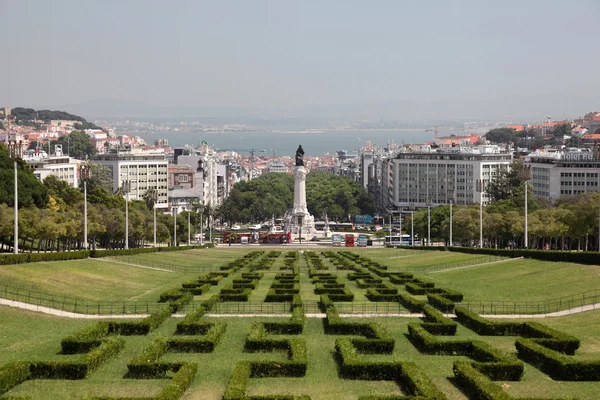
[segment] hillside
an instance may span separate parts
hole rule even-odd
[[[15,116],[17,124],[31,126],[36,125],[34,121],[43,121],[44,123],[48,123],[52,120],[69,120],[81,122],[77,124],[74,127],[81,130],[86,129],[103,129],[103,128],[87,121],[82,117],[68,113],[69,112],[54,110],[37,110],[30,108],[16,107],[11,110],[11,114]]]

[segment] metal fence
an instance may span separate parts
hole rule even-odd
[[[221,314],[225,315],[230,314],[291,314],[291,303],[287,302],[274,302],[252,301],[248,301],[246,302],[217,302],[209,311],[209,313],[216,314]],[[188,307],[186,311],[197,307],[203,303],[194,301]]]
[[[419,267],[405,267],[407,268],[399,267],[398,272],[410,272],[429,273],[439,271],[471,266],[481,264],[509,259],[508,257],[504,257],[492,255],[488,255],[480,257],[461,261],[429,266]]]
[[[574,311],[580,311],[583,307],[591,309],[600,308],[597,304],[600,302],[600,290],[596,290],[575,295],[537,301],[466,301],[457,304],[479,314],[495,315],[502,314],[514,315],[519,314],[530,315],[563,312],[567,314]]]
[[[134,256],[125,256],[105,257],[106,260],[122,263],[137,265],[138,266],[170,271],[175,272],[193,273],[216,272],[220,272],[220,266],[183,266],[179,264],[165,262],[161,260],[150,260],[146,258],[133,255]],[[224,264],[228,260],[224,259]]]
[[[76,313],[100,315],[144,314],[150,313],[158,309],[162,304],[152,301],[90,301],[64,296],[58,296],[44,293],[32,290],[5,286],[0,286],[0,298],[12,301],[16,301],[38,306]]]

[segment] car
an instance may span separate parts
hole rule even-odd
[[[238,225],[233,225],[231,228],[231,230],[239,230],[242,228]]]
[[[251,226],[247,229],[252,230],[259,230],[263,227],[262,226],[261,224],[256,224]]]

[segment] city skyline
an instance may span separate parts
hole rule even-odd
[[[577,110],[594,108],[600,83],[591,78],[600,57],[589,49],[595,35],[595,16],[600,14],[600,5],[590,0],[567,3],[556,1],[505,2],[496,6],[467,1],[408,4],[384,1],[368,5],[357,2],[305,2],[298,4],[271,2],[194,3],[126,2],[79,3],[74,1],[44,2],[0,2],[0,11],[5,17],[0,30],[9,39],[2,50],[5,61],[0,68],[9,79],[0,80],[0,104],[8,106],[65,109],[91,117],[167,114],[243,116],[251,115],[320,118],[393,118],[400,119],[491,118],[576,117]]]

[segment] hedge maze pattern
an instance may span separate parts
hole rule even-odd
[[[579,360],[575,354],[581,343],[577,338],[535,322],[500,322],[487,320],[459,306],[464,295],[449,288],[437,288],[433,282],[409,273],[389,272],[386,267],[356,253],[344,251],[304,252],[254,251],[220,268],[219,272],[206,273],[160,295],[161,308],[141,320],[94,322],[61,340],[62,355],[69,356],[67,361],[34,361],[9,363],[0,368],[0,397],[16,399],[25,397],[10,396],[11,390],[26,380],[41,379],[83,380],[106,361],[118,355],[125,347],[125,336],[148,335],[175,314],[185,312],[171,336],[158,335],[134,357],[127,362],[127,379],[163,379],[167,383],[155,397],[92,397],[97,400],[140,400],[145,399],[176,400],[182,396],[202,369],[197,362],[164,360],[167,353],[212,353],[227,333],[227,323],[203,318],[220,302],[248,302],[266,277],[273,279],[262,302],[289,304],[290,317],[282,321],[255,322],[249,328],[242,351],[249,353],[261,353],[265,357],[237,360],[221,397],[226,400],[309,400],[309,396],[302,393],[286,393],[256,396],[247,394],[250,379],[278,377],[303,379],[310,368],[307,343],[311,338],[304,333],[306,318],[301,283],[307,276],[313,293],[319,297],[318,307],[323,315],[323,333],[335,336],[334,358],[339,379],[346,380],[394,381],[404,395],[359,396],[360,400],[395,399],[442,400],[447,398],[420,366],[395,354],[396,340],[385,324],[346,317],[339,312],[335,304],[354,301],[356,288],[361,290],[370,302],[398,303],[410,313],[421,313],[422,317],[409,323],[406,337],[421,354],[433,357],[444,355],[467,357],[468,361],[453,361],[454,384],[470,399],[513,400],[496,381],[519,381],[524,375],[524,362],[530,364],[556,381],[600,381],[600,360]],[[483,340],[455,338],[459,324],[480,336],[516,336],[516,354],[501,351]],[[270,358],[272,352],[282,352],[287,355],[284,361]],[[192,303],[194,296],[204,295],[204,301]],[[377,362],[368,355],[379,355]]]

